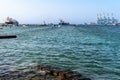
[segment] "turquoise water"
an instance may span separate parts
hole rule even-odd
[[[36,61],[40,63],[49,64],[56,66],[57,66],[78,71],[84,75],[89,77],[93,79],[94,80],[120,80],[120,27],[116,26],[83,26],[77,27],[71,26],[53,27],[37,27],[33,26],[35,27],[11,27],[13,28],[5,27],[0,30],[0,34],[16,34],[18,37],[15,39],[0,39],[0,72],[3,72],[9,68],[15,66],[26,65],[32,62],[32,61]]]

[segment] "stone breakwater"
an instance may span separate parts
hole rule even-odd
[[[11,69],[7,71],[4,73],[0,73],[0,80],[92,80],[89,78],[87,78],[83,76],[78,72],[70,70],[66,70],[61,68],[55,67],[48,65],[35,65],[37,66],[33,66],[21,67],[17,69]]]

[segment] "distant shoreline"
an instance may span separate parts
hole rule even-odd
[[[24,26],[22,27],[29,26],[41,26],[39,27],[46,26],[54,26],[52,27],[57,26],[59,26],[59,24],[21,24],[17,25],[11,24],[6,24],[2,23],[1,22],[0,27],[9,26],[7,27],[19,26],[17,27],[21,26],[19,27]],[[83,24],[71,24],[67,25],[60,25],[63,26],[120,26],[120,25],[96,25],[98,24],[94,25],[91,25],[87,24],[89,25]]]

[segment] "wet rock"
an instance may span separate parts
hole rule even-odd
[[[45,76],[46,74],[46,72],[41,70],[40,70],[36,72],[36,75],[40,75]]]
[[[61,68],[53,67],[49,70],[51,71],[51,75],[55,76],[59,76],[59,72],[63,70]]]
[[[49,74],[51,73],[51,69],[52,67],[48,65],[43,65],[45,66],[41,65],[38,65],[36,69],[39,70],[45,71],[48,75]]]
[[[65,74],[64,74],[66,79],[71,78],[77,77],[81,77],[82,75],[79,73],[75,71],[68,71],[70,72],[65,72]]]
[[[0,80],[91,80],[91,79],[84,77],[78,72],[69,70],[62,69],[57,67],[53,67],[49,65],[34,65],[36,66],[31,66],[23,67],[16,69],[11,69],[11,71],[7,71],[4,73],[0,73]]]

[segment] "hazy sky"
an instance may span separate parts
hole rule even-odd
[[[97,13],[114,13],[114,16],[118,19],[120,20],[120,0],[0,0],[0,23],[3,23],[5,18],[8,16],[13,18],[17,20],[21,23],[43,23],[44,19],[47,23],[58,23],[60,18],[71,23],[78,23],[91,22],[95,22],[97,18]]]

